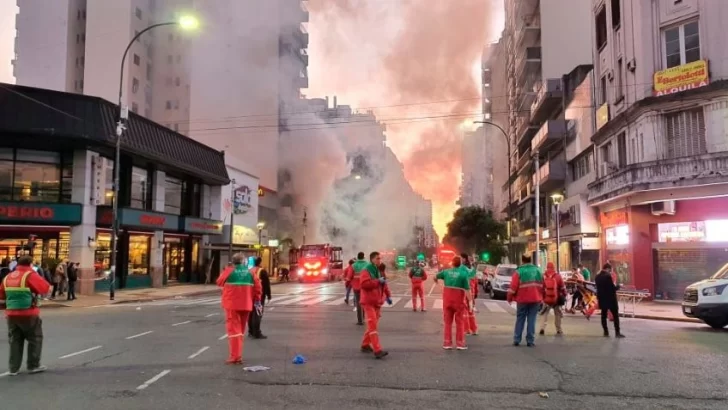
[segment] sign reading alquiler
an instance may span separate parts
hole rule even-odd
[[[69,225],[77,225],[81,223],[82,215],[82,206],[79,204],[62,204],[40,203],[14,202],[0,202],[0,223],[19,224],[39,224],[46,225],[50,224]]]
[[[663,96],[701,87],[709,85],[709,79],[708,62],[705,60],[699,60],[690,63],[660,71],[654,73],[653,96]]]

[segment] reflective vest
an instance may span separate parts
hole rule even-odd
[[[6,276],[3,281],[3,285],[6,295],[6,309],[11,310],[26,310],[34,307],[34,298],[31,289],[26,284],[28,277],[34,272],[31,270],[23,274],[18,281],[17,277],[11,279],[11,275]]]
[[[232,273],[230,275],[225,283],[226,285],[239,286],[253,286],[254,284],[253,273],[249,270],[243,264],[236,266]]]

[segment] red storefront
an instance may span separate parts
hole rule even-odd
[[[687,285],[708,277],[728,261],[728,197],[675,201],[674,209],[667,213],[656,214],[650,205],[633,206],[600,214],[603,234],[602,253],[602,262],[610,261],[615,268],[622,283],[641,289],[649,289],[656,299],[680,300]]]

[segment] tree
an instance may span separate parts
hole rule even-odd
[[[454,214],[452,219],[447,226],[447,232],[443,239],[443,243],[453,247],[459,252],[481,255],[487,254],[489,258],[488,264],[498,264],[506,254],[503,240],[506,236],[507,229],[504,223],[495,220],[492,211],[486,210],[479,206],[459,208]]]

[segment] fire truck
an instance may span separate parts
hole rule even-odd
[[[331,281],[343,279],[343,271],[342,248],[328,244],[313,244],[311,245],[304,245],[298,248],[294,248],[289,251],[289,255],[290,271],[292,275],[292,279],[296,279],[302,283],[308,281]]]
[[[454,250],[442,247],[437,250],[437,266],[439,270],[450,268],[453,257],[457,255]]]

